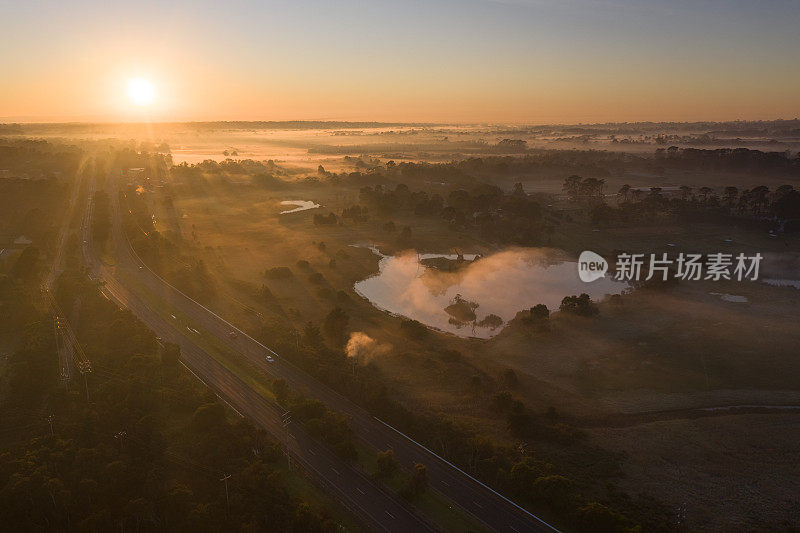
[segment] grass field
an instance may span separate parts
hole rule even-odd
[[[592,429],[592,436],[609,448],[627,453],[621,485],[634,492],[641,491],[657,495],[676,509],[685,504],[687,521],[697,531],[762,531],[765,524],[774,524],[776,530],[797,523],[800,517],[796,500],[800,490],[800,479],[797,475],[796,462],[797,443],[800,438],[800,418],[795,414],[750,415],[664,421],[623,428]]]
[[[535,332],[516,321],[493,340],[465,339],[432,331],[422,343],[401,335],[398,318],[379,311],[352,291],[354,283],[377,272],[378,258],[367,249],[351,245],[371,242],[388,254],[403,248],[395,235],[380,229],[385,220],[412,227],[414,248],[427,252],[491,253],[497,249],[463,233],[450,231],[438,221],[401,214],[357,224],[349,221],[337,226],[314,226],[312,217],[359,203],[357,189],[296,183],[281,190],[267,190],[242,183],[208,180],[200,191],[179,182],[173,183],[175,211],[167,225],[179,225],[185,247],[208,265],[216,291],[215,309],[254,332],[264,320],[275,318],[297,324],[311,320],[318,324],[334,306],[340,305],[350,316],[349,330],[365,332],[385,348],[369,362],[381,371],[398,399],[414,411],[436,413],[511,445],[516,444],[490,406],[492,396],[506,388],[499,375],[511,367],[520,379],[512,394],[540,413],[551,407],[580,424],[587,423],[589,441],[606,449],[626,452],[624,487],[637,494],[643,489],[671,505],[680,505],[680,484],[664,470],[664,455],[673,452],[672,464],[718,464],[713,474],[690,472],[684,476],[686,493],[704,506],[687,509],[693,524],[711,524],[714,513],[729,513],[731,527],[757,523],[761,518],[780,521],[777,510],[787,507],[777,492],[781,480],[768,486],[777,503],[763,506],[755,515],[743,507],[752,494],[726,495],[720,488],[752,484],[771,476],[779,480],[791,469],[791,455],[777,452],[760,471],[747,466],[757,460],[761,442],[786,443],[779,421],[795,415],[746,415],[756,421],[760,435],[751,434],[745,415],[640,423],[617,429],[597,421],[609,415],[739,404],[776,405],[798,403],[796,341],[800,336],[800,309],[796,289],[756,283],[718,282],[686,282],[665,291],[638,291],[622,297],[620,305],[602,301],[597,319],[552,315],[550,332]],[[550,244],[575,254],[586,248],[608,255],[614,249],[653,252],[737,252],[771,254],[800,251],[798,238],[774,239],[755,229],[710,224],[658,223],[637,228],[597,229],[580,221],[561,224],[552,235]],[[314,200],[323,208],[280,216],[280,201],[287,199]],[[734,432],[743,451],[730,460],[716,443],[723,431]],[[264,271],[285,266],[293,271],[289,279],[269,279]],[[257,295],[262,284],[269,288],[275,299],[267,306]],[[558,191],[561,181],[536,178],[544,190]],[[742,303],[723,300],[719,294],[733,294],[748,299]],[[709,183],[729,184],[728,177],[709,176]],[[323,283],[311,281],[311,273],[322,274]],[[340,290],[349,297],[343,300],[335,296]],[[461,355],[442,355],[448,348]],[[682,438],[693,445],[681,448]],[[472,386],[477,375],[481,387]]]

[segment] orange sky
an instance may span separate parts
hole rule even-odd
[[[307,119],[456,122],[584,122],[670,120],[677,121],[788,118],[799,116],[800,70],[796,66],[798,10],[790,7],[761,11],[743,2],[728,2],[724,11],[713,1],[700,5],[678,2],[554,2],[531,0],[488,1],[378,2],[368,7],[346,0],[333,7],[328,3],[236,2],[222,6],[197,2],[169,5],[144,2],[122,8],[90,0],[76,6],[12,6],[0,26],[0,121],[274,120]],[[156,100],[148,107],[135,106],[126,93],[127,82],[136,76],[148,79],[156,86]]]

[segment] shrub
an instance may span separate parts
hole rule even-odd
[[[285,266],[279,267],[274,267],[267,270],[265,274],[267,278],[274,279],[285,279],[293,277],[293,274],[290,268]]]
[[[591,300],[588,294],[584,293],[579,296],[568,296],[563,299],[559,309],[562,312],[574,314],[580,316],[593,316],[599,313],[599,309],[597,307]]]
[[[428,330],[423,324],[415,320],[402,320],[400,327],[401,331],[408,337],[414,339],[419,340],[427,336]]]

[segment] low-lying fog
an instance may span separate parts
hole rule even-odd
[[[627,285],[604,277],[592,283],[582,283],[578,277],[576,264],[561,251],[550,249],[519,248],[504,251],[464,264],[453,273],[427,267],[418,261],[433,257],[456,258],[452,256],[430,254],[419,256],[413,252],[399,256],[381,256],[378,274],[355,284],[355,290],[377,307],[392,313],[415,319],[431,327],[465,337],[488,338],[499,333],[503,326],[520,311],[543,302],[552,311],[557,310],[564,296],[588,293],[593,299],[620,292]],[[501,324],[489,315],[494,315],[503,320]]]

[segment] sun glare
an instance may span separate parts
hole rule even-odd
[[[136,78],[130,80],[128,84],[128,95],[133,103],[139,106],[146,106],[152,103],[155,97],[155,88],[151,82],[142,78]]]

